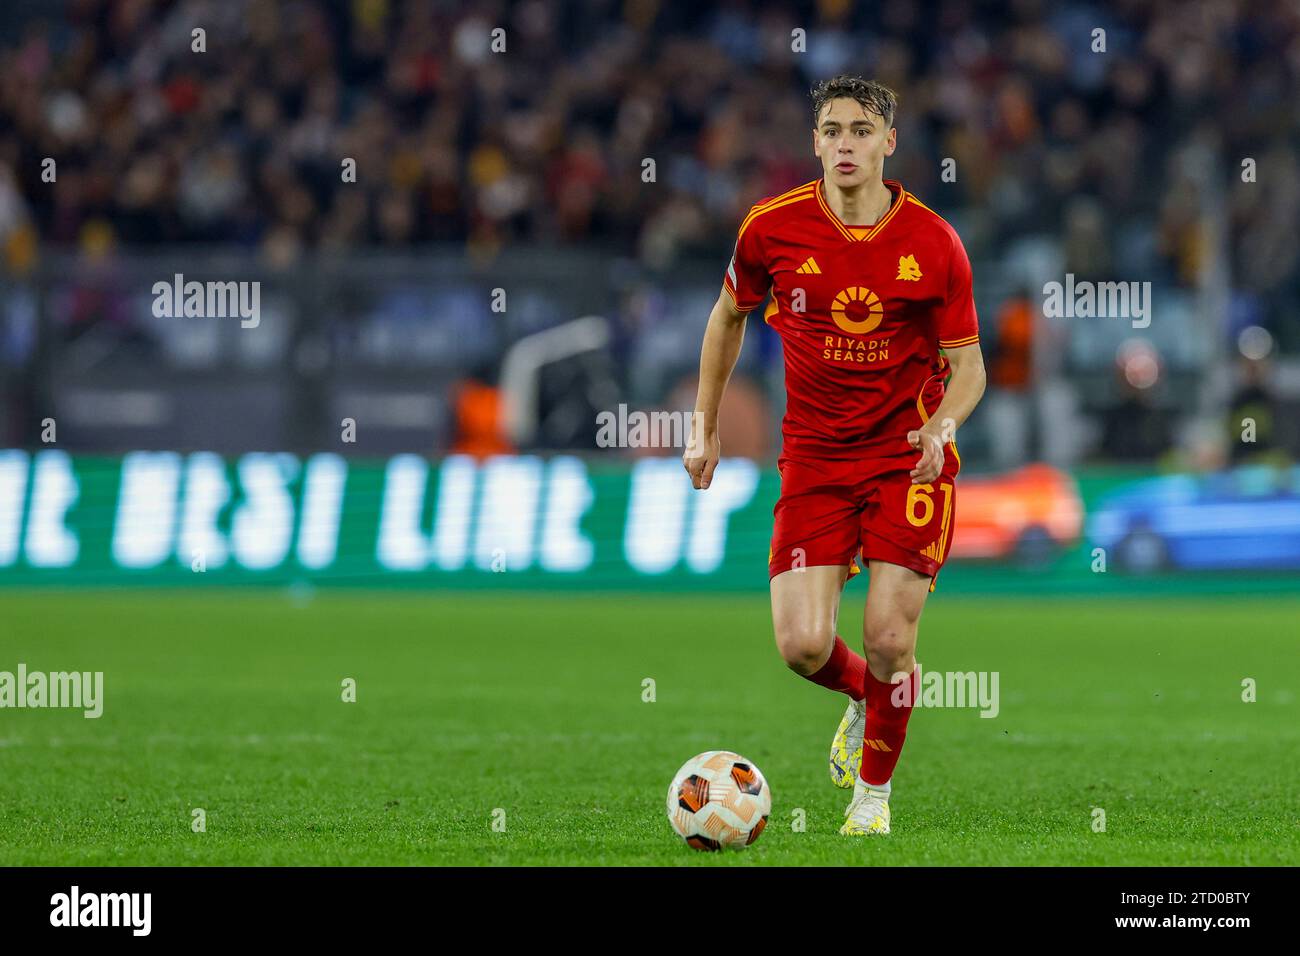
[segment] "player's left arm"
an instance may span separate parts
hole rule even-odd
[[[985,367],[979,342],[968,345],[946,349],[945,353],[952,371],[946,387],[944,398],[935,413],[920,429],[910,431],[907,437],[913,448],[921,452],[921,457],[909,475],[913,484],[931,483],[938,478],[944,466],[946,444],[954,439],[956,430],[963,424],[978,404],[985,390],[986,382]]]
[[[978,323],[973,295],[972,273],[968,257],[958,235],[949,229],[948,273],[945,301],[937,311],[935,322],[938,346],[944,350],[951,372],[941,404],[922,428],[908,432],[908,442],[922,455],[910,474],[913,484],[927,484],[938,478],[944,466],[945,446],[954,439],[956,431],[967,419],[983,396],[986,383],[985,369],[979,342]]]

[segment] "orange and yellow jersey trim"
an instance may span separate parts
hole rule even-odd
[[[760,216],[792,204],[809,200],[820,183],[820,180],[814,180],[770,199],[764,200],[753,206],[742,223],[738,231],[738,239],[742,237],[750,224]]]
[[[905,189],[899,186],[899,193],[883,217],[874,226],[853,226],[844,223],[829,206],[824,194],[823,182],[819,180],[814,183],[817,202],[822,212],[842,236],[850,241],[858,241],[869,242],[881,233],[897,214],[909,197]]]
[[[812,200],[820,180],[814,180],[776,196],[765,199],[752,206],[738,229],[736,247],[724,278],[723,287],[739,312],[750,312],[761,304],[763,296],[752,299],[739,293],[737,288],[739,280],[736,273],[736,259],[742,243],[753,242],[755,238],[749,231],[752,224],[761,217],[796,204]]]

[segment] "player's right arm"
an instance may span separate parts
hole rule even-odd
[[[723,290],[711,311],[701,347],[699,380],[690,440],[683,456],[683,463],[696,489],[708,489],[720,457],[720,441],[717,428],[718,412],[725,389],[742,347],[748,312],[739,311],[728,290]]]
[[[708,489],[720,458],[720,441],[718,433],[718,412],[725,389],[742,347],[746,316],[763,302],[771,285],[758,230],[751,225],[764,203],[752,208],[740,227],[735,248],[724,279],[722,291],[710,314],[701,349],[699,382],[689,444],[683,455],[683,463],[696,489]]]

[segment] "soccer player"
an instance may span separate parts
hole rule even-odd
[[[914,653],[922,608],[951,546],[960,460],[954,436],[980,400],[985,384],[968,257],[954,229],[896,182],[883,179],[883,163],[896,149],[895,93],[878,82],[840,75],[813,89],[813,148],[823,167],[823,177],[755,204],[740,225],[733,256],[703,338],[695,419],[699,428],[682,459],[696,489],[708,489],[722,452],[716,424],[720,402],[743,341],[745,318],[773,293],[764,318],[782,337],[787,395],[779,469],[782,482],[768,561],[775,640],[786,665],[806,679],[851,698],[832,744],[830,774],[837,787],[855,787],[841,834],[889,834],[891,779],[903,745],[917,686]],[[836,633],[841,592],[861,556],[870,573],[863,629],[864,657],[854,653]]]

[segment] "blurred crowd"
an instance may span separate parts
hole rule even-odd
[[[21,18],[10,13],[0,48],[0,239],[7,268],[21,271],[45,246],[88,249],[235,243],[274,263],[290,263],[306,252],[455,244],[486,260],[511,245],[597,245],[661,270],[690,257],[722,261],[749,204],[815,177],[808,89],[819,79],[844,71],[876,77],[899,91],[899,148],[885,170],[957,224],[974,261],[1010,261],[1030,237],[1047,241],[1060,268],[1082,279],[1141,279],[1194,293],[1218,281],[1226,290],[1220,347],[1229,352],[1241,329],[1266,328],[1282,352],[1300,352],[1300,161],[1300,6],[1287,0],[1007,0],[883,0],[879,3],[611,0],[438,3],[391,0],[69,0]],[[1024,294],[1009,288],[989,322],[991,347],[1007,323],[996,377],[1009,390],[1030,387],[1032,326]],[[42,179],[44,158],[57,159],[57,186]]]
[[[669,262],[687,246],[717,251],[752,202],[811,177],[809,86],[841,70],[875,75],[900,92],[899,149],[887,171],[947,210],[969,210],[968,243],[989,249],[1035,231],[1058,234],[1076,275],[1133,271],[1194,284],[1212,245],[1202,228],[1207,186],[1218,186],[1227,205],[1235,284],[1264,312],[1295,300],[1300,174],[1295,154],[1300,96],[1300,7],[1282,0],[1084,3],[885,0],[880,4],[561,0],[459,4],[365,0],[178,0],[70,0],[65,16],[25,21],[0,45],[0,228],[11,234],[25,210],[45,242],[74,243],[102,224],[125,243],[229,242],[312,247],[425,242],[598,241]],[[1198,178],[1196,145],[1218,159],[1208,183]],[[41,182],[43,157],[58,158],[58,190]],[[955,159],[955,183],[942,183],[939,157]],[[342,159],[356,160],[356,184],[343,181]],[[1253,159],[1253,182],[1242,182],[1241,162]],[[655,159],[654,183],[642,182],[646,159]],[[203,52],[195,52],[194,28],[204,29]]]

